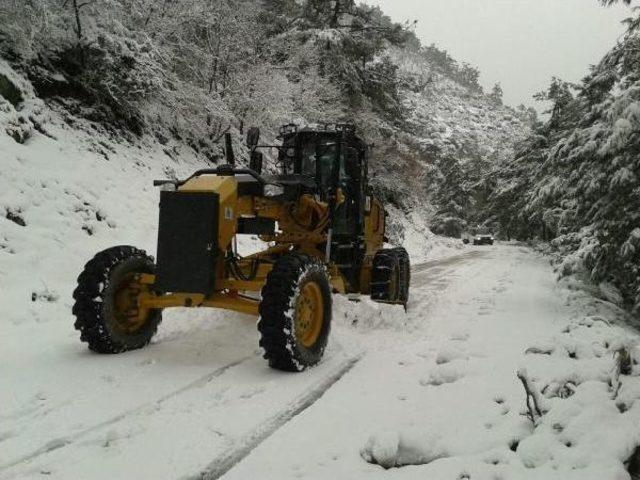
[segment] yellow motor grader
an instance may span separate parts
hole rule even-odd
[[[386,212],[379,200],[373,197],[368,181],[368,147],[357,135],[353,125],[336,124],[301,128],[289,124],[280,129],[281,145],[259,145],[259,129],[252,128],[246,138],[251,154],[248,168],[236,168],[230,135],[226,137],[227,164],[214,169],[199,170],[186,180],[157,180],[153,183],[160,188],[159,223],[156,259],[131,246],[118,246],[102,251],[86,264],[74,293],[75,327],[91,350],[101,353],[118,353],[146,346],[157,330],[163,309],[171,307],[218,308],[259,316],[260,345],[271,367],[288,371],[300,371],[319,362],[327,344],[332,315],[332,293],[369,295],[375,301],[406,306],[410,279],[410,259],[404,248],[384,249]],[[267,246],[265,250],[246,256],[239,255],[237,245],[237,235],[258,236]],[[265,148],[278,149],[276,175],[261,174]]]

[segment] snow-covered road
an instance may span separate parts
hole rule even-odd
[[[0,391],[0,478],[112,479],[117,478],[223,478],[229,480],[307,478],[311,479],[408,478],[451,479],[510,478],[626,478],[622,464],[640,441],[640,404],[633,403],[640,393],[637,377],[626,378],[616,399],[606,395],[616,346],[637,336],[625,327],[607,325],[619,314],[614,307],[557,284],[547,260],[521,246],[499,245],[485,248],[468,247],[460,254],[413,267],[412,297],[407,314],[400,308],[336,298],[331,345],[321,366],[298,375],[269,370],[259,355],[254,318],[223,312],[167,312],[156,341],[147,349],[116,356],[98,356],[86,351],[69,330],[50,338],[12,344],[1,352],[0,376],[11,388]],[[543,391],[554,429],[541,420],[536,429],[524,415],[524,392],[514,372],[523,364]],[[582,427],[593,420],[609,425],[607,447],[595,448],[598,436]],[[571,380],[575,394],[566,400],[552,393]],[[387,470],[366,461],[393,464],[424,464]]]

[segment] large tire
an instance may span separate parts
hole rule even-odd
[[[130,305],[135,305],[135,294],[139,291],[134,279],[136,274],[145,273],[153,274],[155,270],[154,260],[143,251],[130,246],[118,246],[110,248],[99,253],[87,263],[83,271],[78,278],[78,285],[73,294],[74,301],[73,313],[76,317],[75,328],[80,331],[81,341],[86,342],[92,351],[112,354],[142,348],[150,342],[161,320],[161,310],[149,310],[134,322],[127,316],[132,312]],[[121,305],[124,299],[129,310],[124,311]]]
[[[400,303],[406,306],[409,300],[409,296],[411,277],[410,257],[406,249],[400,247],[395,249],[398,259],[399,275],[400,279],[399,286],[399,303]]]
[[[405,249],[401,248],[387,249],[380,250],[375,256],[373,261],[371,283],[371,296],[372,300],[382,303],[399,304],[406,306],[409,298],[410,276],[410,261],[408,253]]]
[[[270,367],[286,371],[299,372],[320,362],[327,344],[332,319],[332,303],[330,282],[324,265],[319,261],[305,255],[291,253],[277,260],[262,290],[262,300],[259,307],[258,329],[261,335],[260,344],[264,352],[264,358],[268,360]]]

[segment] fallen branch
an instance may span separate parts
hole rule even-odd
[[[525,390],[526,396],[526,403],[530,420],[535,424],[537,423],[536,414],[539,419],[543,414],[540,405],[540,401],[539,394],[535,386],[528,377],[527,369],[522,368],[517,371],[517,376],[521,381]]]
[[[614,366],[612,374],[611,385],[613,392],[613,399],[617,398],[622,384],[620,377],[630,375],[633,369],[633,360],[630,351],[627,347],[623,346],[614,352]]]
[[[619,375],[631,375],[633,366],[632,356],[628,347],[624,346],[615,351],[614,357],[616,360],[616,368]]]

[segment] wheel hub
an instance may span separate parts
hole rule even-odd
[[[147,320],[149,315],[149,309],[139,308],[138,301],[140,293],[148,287],[139,283],[136,274],[130,274],[122,280],[115,294],[114,303],[114,323],[116,328],[123,333],[132,334],[136,332],[143,327]]]
[[[324,315],[324,308],[320,286],[314,282],[310,282],[302,287],[297,303],[295,325],[295,331],[296,337],[299,343],[308,348],[312,347],[317,341],[322,330]]]

